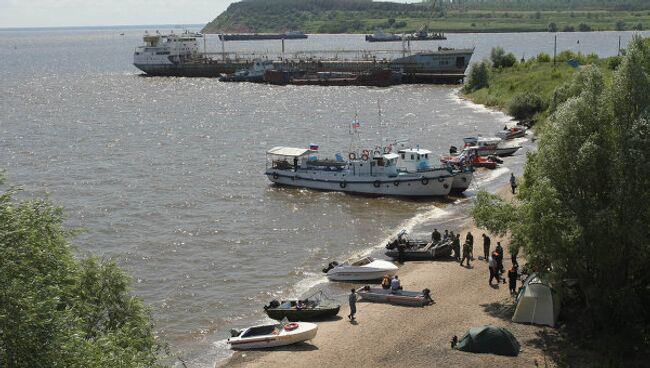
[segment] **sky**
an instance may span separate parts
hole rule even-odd
[[[235,0],[0,0],[0,28],[27,27],[101,26],[112,25],[186,24],[204,24],[212,20],[227,8]],[[392,0],[398,2],[414,2],[407,0]]]

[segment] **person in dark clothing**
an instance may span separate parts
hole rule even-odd
[[[515,194],[517,186],[516,177],[515,179],[514,173],[511,173],[510,181],[512,192],[512,194]]]
[[[501,242],[497,242],[496,251],[498,253],[497,262],[497,267],[498,267],[497,271],[501,273],[505,272],[504,271],[503,264],[503,258],[504,252],[503,248],[500,243]]]
[[[293,160],[294,166],[294,172],[297,171],[298,167],[298,158],[296,157],[295,156]]]
[[[443,240],[448,240],[450,238],[449,231],[446,229],[445,229],[443,237]]]
[[[350,314],[347,316],[351,322],[355,320],[357,295],[356,291],[353,287],[351,290],[351,294],[349,296],[349,300]]]
[[[463,246],[462,258],[460,264],[462,266],[465,260],[466,258],[467,260],[467,267],[470,267],[470,257],[471,247],[469,242],[467,241],[466,241]]]
[[[512,265],[519,267],[518,266],[517,258],[518,254],[518,248],[511,245],[510,248],[511,255],[511,259]]]
[[[488,262],[488,260],[490,253],[490,249],[491,241],[490,237],[484,233],[482,234],[483,240],[483,253],[485,261]]]
[[[466,242],[469,243],[469,256],[472,260],[474,258],[473,255],[473,247],[474,243],[473,241],[474,239],[472,234],[469,231],[466,237]]]
[[[517,280],[519,276],[518,273],[518,267],[514,264],[508,271],[507,275],[509,282],[509,289],[511,294],[513,295],[517,292],[516,291]]]
[[[456,261],[460,261],[461,248],[460,243],[460,234],[458,234],[454,236],[453,241],[453,245],[454,257]]]
[[[398,251],[398,262],[400,263],[404,263],[404,259],[405,245],[401,243],[397,245]]]
[[[435,244],[436,243],[440,242],[441,238],[441,236],[440,231],[439,233],[437,229],[434,229],[433,233],[432,231],[432,240]]]

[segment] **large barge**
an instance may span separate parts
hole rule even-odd
[[[273,63],[273,69],[281,71],[294,71],[299,70],[311,73],[369,73],[379,70],[389,70],[402,74],[402,83],[461,83],[473,53],[474,49],[457,49],[440,48],[434,51],[414,51],[407,50],[395,51],[319,51],[299,52],[268,59]],[[260,55],[248,57],[232,53],[210,53],[202,52],[198,42],[204,35],[186,32],[179,34],[145,34],[144,39],[145,45],[137,48],[134,54],[134,66],[150,76],[209,77],[218,77],[222,74],[230,74],[240,69],[249,68]],[[328,53],[335,53],[335,56],[327,56]]]
[[[291,32],[277,33],[244,33],[222,34],[218,36],[221,41],[237,41],[260,40],[269,40],[292,39],[307,39],[308,35],[298,31],[289,31]]]

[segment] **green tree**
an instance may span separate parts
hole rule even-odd
[[[558,27],[555,22],[550,22],[548,26],[548,32],[558,32]]]
[[[18,189],[10,188],[0,194],[0,291],[0,366],[10,368],[31,367],[156,367],[158,351],[148,313],[140,301],[129,294],[129,279],[114,263],[97,261],[94,257],[79,262],[74,258],[67,239],[73,234],[62,228],[63,211],[42,200],[16,201],[12,198]]]
[[[491,50],[491,54],[490,59],[492,63],[495,68],[503,68],[512,67],[517,61],[515,56],[511,53],[506,54],[505,50],[501,47],[496,47]]]
[[[624,31],[626,28],[626,23],[624,21],[620,20],[615,23],[615,30],[620,31]]]
[[[479,89],[489,87],[489,67],[488,62],[484,61],[479,63],[473,63],[463,89],[464,93],[469,93]]]
[[[478,225],[498,233],[510,232],[515,246],[524,248],[529,265],[535,270],[545,272],[556,281],[555,286],[563,293],[562,280],[572,279],[577,282],[582,298],[568,301],[581,304],[579,317],[589,328],[602,331],[607,335],[620,332],[622,351],[635,347],[644,352],[649,348],[648,329],[650,318],[650,277],[647,270],[650,265],[650,107],[650,49],[636,36],[609,84],[595,66],[589,66],[557,96],[557,108],[544,127],[537,152],[530,155],[525,170],[523,183],[516,202],[506,203],[493,195],[482,193],[478,194],[473,214]],[[625,343],[634,340],[634,346]]]

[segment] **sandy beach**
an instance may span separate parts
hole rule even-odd
[[[488,285],[489,273],[486,261],[475,259],[469,269],[454,261],[408,262],[399,268],[399,275],[405,290],[431,289],[435,304],[422,308],[414,308],[362,302],[357,303],[357,324],[350,323],[345,316],[349,313],[347,305],[343,306],[339,314],[344,319],[320,323],[317,337],[312,342],[276,350],[239,352],[221,366],[232,367],[354,367],[392,367],[396,366],[421,367],[483,367],[514,366],[518,367],[555,366],[550,355],[545,355],[544,336],[554,330],[532,325],[515,324],[510,321],[511,314],[508,310],[512,300],[507,285],[501,284],[497,287]],[[487,324],[507,327],[515,336],[523,348],[518,357],[507,357],[488,354],[475,354],[458,351],[450,348],[450,340],[454,334],[461,338],[468,328]],[[482,232],[469,219],[461,231],[462,240],[469,229],[475,237],[474,253],[476,258],[482,251]],[[492,249],[500,239],[505,249],[504,268],[509,268],[511,263],[507,240],[492,236]],[[505,187],[498,192],[503,198],[510,198],[509,187]]]

